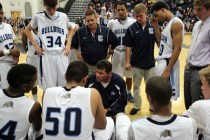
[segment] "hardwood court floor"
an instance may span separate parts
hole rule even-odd
[[[184,74],[184,69],[186,57],[189,49],[189,46],[191,42],[191,36],[190,34],[186,34],[184,37],[183,47],[179,58],[180,62],[180,97],[177,101],[173,101],[172,104],[172,109],[173,113],[180,114],[185,111],[183,92]],[[149,111],[148,100],[147,102],[145,91],[145,85],[144,81],[142,81],[141,90],[142,102],[142,106],[140,111],[135,115],[129,115],[130,110],[132,109],[133,105],[132,103],[128,102],[126,109],[126,114],[128,114],[131,120],[132,120],[150,115],[152,114]],[[26,55],[25,54],[21,54],[20,58],[20,62],[18,63],[25,63],[26,59]],[[40,89],[38,89],[38,100],[41,104],[42,93],[42,90]],[[155,54],[157,57],[158,50],[157,46],[155,49]],[[31,98],[33,98],[32,97],[31,93],[27,93],[26,95]]]

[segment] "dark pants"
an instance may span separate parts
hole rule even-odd
[[[187,68],[189,69],[185,69],[184,74],[184,91],[185,107],[186,109],[190,109],[189,108],[192,104],[193,103],[198,100],[203,99],[203,95],[201,89],[201,84],[202,86],[201,82],[200,77],[198,72],[200,71],[197,69]]]

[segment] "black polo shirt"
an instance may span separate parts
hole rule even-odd
[[[131,66],[132,66],[143,69],[149,69],[155,66],[154,52],[155,40],[156,42],[155,33],[153,27],[147,21],[145,28],[143,29],[142,25],[136,22],[129,26],[126,32],[125,37],[123,41],[123,45],[131,48],[131,55],[130,62]]]
[[[93,36],[88,26],[81,27],[75,34],[73,37],[72,43],[72,47],[77,50],[80,46],[81,48],[81,54],[85,62],[89,64],[90,65],[96,65],[98,61],[106,58],[109,46],[110,44],[112,49],[113,49],[118,46],[119,42],[117,37],[116,36],[111,30],[104,26],[97,24],[97,30],[95,34]]]

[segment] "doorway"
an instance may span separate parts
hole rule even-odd
[[[17,17],[21,17],[21,11],[11,11],[11,16],[13,19],[17,19]]]

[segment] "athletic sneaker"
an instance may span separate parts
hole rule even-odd
[[[128,93],[127,96],[127,101],[129,101],[133,103],[134,103],[134,98],[131,93]]]

